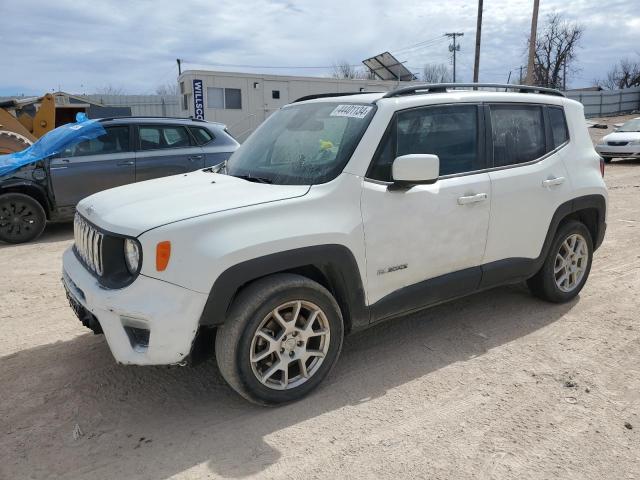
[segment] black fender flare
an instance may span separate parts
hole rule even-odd
[[[204,326],[215,326],[224,323],[228,310],[237,294],[242,287],[253,281],[271,274],[287,272],[304,274],[310,270],[321,276],[309,275],[312,279],[322,284],[333,294],[341,309],[345,323],[345,331],[362,328],[369,324],[369,311],[365,301],[365,293],[359,268],[351,250],[344,245],[334,244],[325,244],[294,249],[267,255],[242,262],[227,269],[216,279],[211,289],[199,323]]]
[[[27,179],[17,178],[9,178],[0,182],[0,194],[12,192],[22,189],[31,190],[35,190],[41,198],[33,197],[41,203],[48,217],[52,209],[52,202],[46,189],[39,183]]]

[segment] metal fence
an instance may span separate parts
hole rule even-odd
[[[179,106],[179,96],[175,95],[111,95],[93,94],[84,96],[90,101],[99,103],[105,106],[124,106],[131,107],[132,116],[181,116]]]
[[[623,113],[628,113],[636,110],[640,110],[640,87],[627,88],[629,89],[615,90],[591,91],[571,91],[565,92],[566,97],[579,101],[584,105],[585,117],[597,117],[615,115]]]

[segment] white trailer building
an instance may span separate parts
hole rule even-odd
[[[189,70],[182,73],[178,79],[181,97],[180,106],[180,116],[200,118],[226,124],[230,132],[241,142],[274,111],[291,102],[308,95],[324,93],[387,91],[412,82],[385,81],[361,79],[343,79],[239,73],[197,70]]]

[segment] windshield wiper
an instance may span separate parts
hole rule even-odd
[[[249,175],[232,175],[232,176],[248,181],[256,183],[271,184],[273,183],[273,181],[269,179],[261,177],[257,177]]]

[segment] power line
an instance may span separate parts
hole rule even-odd
[[[437,37],[406,47],[392,50],[397,53],[409,51],[419,49],[430,46],[434,45],[447,39],[445,35],[441,35]]]

